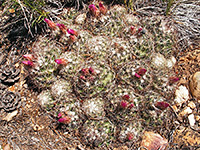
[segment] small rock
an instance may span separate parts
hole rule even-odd
[[[182,85],[180,86],[179,87],[176,91],[175,94],[176,96],[174,101],[178,104],[180,105],[185,102],[189,99],[189,92],[185,86]]]
[[[145,132],[142,140],[141,145],[142,149],[140,150],[146,150],[144,149],[153,150],[165,150],[168,144],[168,141],[164,138],[159,135],[159,134],[151,132]]]
[[[191,94],[198,99],[200,99],[200,72],[196,72],[190,79],[189,87],[190,87]]]
[[[200,116],[196,116],[195,119],[198,121],[200,121]]]
[[[178,114],[182,117],[188,114],[191,114],[192,112],[192,110],[188,107],[187,107],[182,110],[184,111],[182,111]]]
[[[83,24],[86,18],[86,13],[85,13],[78,15],[75,20],[75,23],[79,24]]]
[[[191,109],[195,109],[196,107],[195,103],[194,102],[190,102],[188,105]]]
[[[176,105],[173,105],[172,107],[176,113],[177,112],[178,112],[179,109],[178,109]]]
[[[194,114],[190,114],[188,117],[188,118],[190,125],[190,126],[194,126],[195,124]]]
[[[17,115],[18,111],[19,110],[16,110],[10,113],[8,113],[8,115],[4,118],[2,119],[8,121],[9,123],[10,119],[11,121],[13,117]]]

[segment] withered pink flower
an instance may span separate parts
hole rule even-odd
[[[46,17],[44,20],[48,25],[50,28],[54,30],[55,28],[56,30],[56,24],[48,19]]]
[[[27,55],[23,55],[23,57],[30,61],[32,61],[34,59],[34,55],[32,54],[25,54]]]
[[[123,101],[120,102],[120,106],[123,108],[126,108],[128,106],[128,102],[123,100]]]
[[[65,124],[69,124],[71,122],[71,118],[67,116],[64,117],[59,119],[58,118],[58,122]]]
[[[128,133],[127,136],[128,140],[131,141],[134,137],[133,133]]]
[[[98,17],[100,13],[99,9],[93,4],[92,4],[90,5],[89,6],[89,10],[91,14],[95,17]]]
[[[126,94],[122,96],[122,99],[125,100],[129,100],[130,98],[131,97],[127,94]]]
[[[157,107],[158,109],[165,110],[168,106],[169,108],[169,103],[162,101],[161,102],[157,102],[155,103],[155,107]]]
[[[89,69],[88,68],[84,68],[82,69],[81,70],[82,74],[85,75],[89,75]]]
[[[135,73],[135,77],[140,78],[142,77],[137,73]]]
[[[140,27],[139,29],[138,27],[138,33],[139,33],[144,29]]]
[[[71,29],[67,29],[67,32],[72,35],[78,36],[78,34],[75,30]]]
[[[143,76],[146,72],[147,70],[143,68],[139,68],[137,72],[137,74],[140,74],[138,75]]]
[[[21,62],[27,66],[31,66],[31,67],[35,64],[31,61],[23,61]]]
[[[69,36],[70,40],[69,38],[69,43],[74,43],[77,39],[77,37],[73,35],[71,35]]]
[[[55,62],[60,65],[67,65],[68,61],[66,59],[62,58],[60,59],[56,59]]]
[[[103,4],[101,1],[99,4],[100,11],[104,16],[107,12],[107,9]]]
[[[67,27],[63,24],[58,24],[60,23],[56,24],[62,32],[64,34],[66,34]]]
[[[130,109],[132,109],[135,105],[132,103],[127,107]]]
[[[61,112],[56,116],[59,118],[61,118],[63,115],[63,113]]]
[[[85,76],[80,76],[80,79],[85,80],[86,80]]]
[[[91,67],[90,66],[89,71],[90,73],[94,75],[96,74],[95,70]]]
[[[130,28],[131,34],[134,34],[132,35],[136,34],[137,31],[135,26],[131,26]]]
[[[180,80],[178,79],[180,78],[173,76],[171,77],[169,77],[169,84],[172,84]]]

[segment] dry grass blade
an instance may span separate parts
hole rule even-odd
[[[187,48],[188,46],[192,45],[196,45],[200,44],[198,42],[200,39],[200,23],[199,19],[200,15],[200,6],[198,1],[179,1],[175,7],[172,12],[173,13],[172,16],[175,21],[174,25],[177,32],[177,42],[181,51]]]

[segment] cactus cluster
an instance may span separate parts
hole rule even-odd
[[[24,63],[28,72],[34,76],[37,83],[45,89],[38,95],[38,99],[45,108],[56,116],[59,124],[66,125],[66,128],[72,130],[76,128],[84,139],[82,139],[85,144],[94,147],[104,145],[111,140],[128,141],[133,144],[135,139],[139,138],[145,125],[150,125],[156,123],[162,126],[164,121],[155,121],[164,118],[165,114],[161,115],[152,110],[154,106],[164,111],[169,105],[165,96],[161,94],[161,89],[163,93],[173,92],[174,84],[178,79],[175,74],[171,74],[175,59],[169,57],[173,52],[171,36],[171,32],[164,32],[162,28],[162,21],[157,18],[140,18],[136,15],[128,14],[127,10],[121,6],[113,6],[110,10],[101,3],[97,4],[94,3],[89,6],[86,16],[81,24],[74,24],[75,19],[85,16],[72,9],[68,9],[66,17],[68,20],[62,20],[56,23],[48,19],[44,19],[50,29],[49,35],[42,36],[33,45],[32,52],[33,58],[25,57],[29,63]],[[127,122],[123,127],[117,126],[122,122]],[[151,110],[145,110],[144,108],[151,108]],[[155,28],[155,20],[158,21]],[[117,134],[120,138],[115,138]]]

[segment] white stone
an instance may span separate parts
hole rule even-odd
[[[192,110],[188,107],[184,109],[179,115],[183,117],[184,116],[188,114],[191,114],[192,112]]]
[[[190,114],[188,117],[188,118],[190,125],[190,126],[194,126],[195,124],[194,114]]]
[[[196,107],[195,103],[194,102],[190,102],[188,105],[191,109],[195,109]]]
[[[19,110],[15,110],[15,111],[8,113],[7,116],[2,119],[3,120],[5,120],[9,122],[11,120],[12,120],[13,117],[17,115],[18,111]]]
[[[182,86],[178,86],[180,87],[176,90],[175,95],[176,96],[174,101],[178,104],[180,105],[184,102],[186,102],[189,98],[189,92],[187,88],[185,86],[181,85]]]

